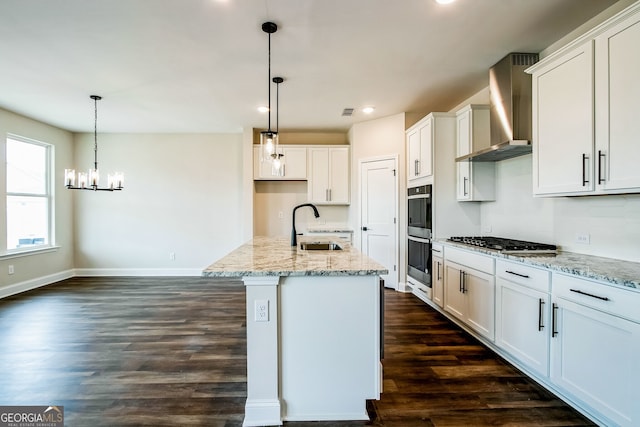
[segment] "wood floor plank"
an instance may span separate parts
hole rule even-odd
[[[65,406],[66,426],[195,426],[236,427],[242,425],[246,395],[246,345],[245,290],[241,281],[197,278],[115,278],[74,278],[0,301],[0,404],[27,405],[56,404]],[[587,426],[593,424],[500,358],[472,337],[413,296],[388,290],[385,294],[385,334],[384,393],[379,401],[368,402],[371,421],[335,422],[285,422],[286,427],[427,426]]]

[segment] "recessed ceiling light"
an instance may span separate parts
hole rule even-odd
[[[364,107],[362,110],[363,113],[368,114],[372,113],[375,109],[374,107],[368,106],[369,107]]]
[[[269,110],[270,109],[266,106],[260,106],[256,109],[261,113],[267,113]]]
[[[435,0],[437,3],[442,4],[449,4],[454,2],[456,0]]]

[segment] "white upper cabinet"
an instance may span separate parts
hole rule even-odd
[[[533,193],[539,196],[601,194],[640,192],[640,170],[637,166],[637,160],[640,156],[640,146],[637,142],[640,126],[638,115],[640,105],[640,51],[640,3],[636,3],[565,47],[530,68],[533,78]]]
[[[456,135],[457,141],[456,158],[490,146],[490,132],[489,105],[472,105],[463,108],[456,113]],[[456,195],[457,201],[495,201],[495,162],[474,162],[465,160],[456,162],[457,174]]]
[[[614,26],[595,39],[595,63],[596,83],[595,87],[596,147],[595,159],[596,167],[595,185],[597,189],[623,191],[640,189],[640,169],[637,164],[640,159],[640,84],[640,12]]]
[[[570,52],[547,63],[533,74],[533,177],[533,190],[536,195],[589,192],[593,190],[592,168],[593,154],[593,53],[592,42],[588,41]]]
[[[432,115],[428,115],[417,123],[407,130],[407,145],[408,153],[407,178],[409,182],[422,178],[433,176],[433,121],[434,119]]]
[[[283,154],[281,170],[279,174],[274,171],[272,167],[272,162],[268,160],[261,161],[260,150],[260,145],[254,146],[254,180],[307,180],[307,146],[288,146],[280,145],[278,148],[279,153]]]
[[[350,203],[349,170],[349,147],[314,147],[308,149],[309,178],[308,187],[308,201],[312,203],[321,204],[330,204],[345,205]]]

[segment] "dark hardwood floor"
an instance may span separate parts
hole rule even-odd
[[[137,278],[74,278],[43,288],[0,300],[0,405],[64,405],[66,426],[241,426],[246,396],[245,292],[241,281],[192,278]],[[381,400],[370,403],[372,422],[285,423],[288,427],[359,426],[585,426],[593,424],[498,357],[466,333],[411,295],[386,290],[384,390]]]

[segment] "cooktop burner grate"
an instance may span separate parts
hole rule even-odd
[[[557,254],[557,247],[554,245],[539,243],[519,240],[488,236],[484,237],[468,236],[454,236],[447,239],[450,241],[499,251],[506,254]]]

